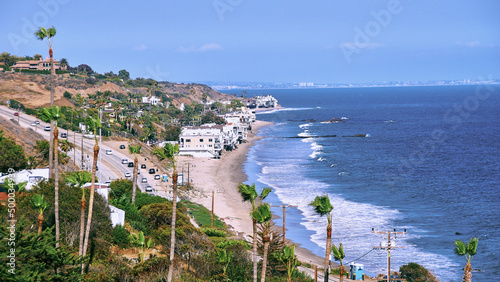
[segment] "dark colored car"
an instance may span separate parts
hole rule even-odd
[[[120,145],[119,149],[120,148],[121,149],[125,149],[126,148],[125,145]]]
[[[153,168],[150,168],[149,170],[149,174],[155,174],[156,172],[157,171]]]
[[[133,162],[129,162],[128,165],[128,167],[134,167],[134,163]]]
[[[61,133],[61,138],[67,138],[67,133]]]
[[[145,164],[141,164],[141,169],[146,169],[146,165]]]

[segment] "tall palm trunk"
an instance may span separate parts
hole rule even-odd
[[[472,268],[470,262],[468,261],[464,269],[463,282],[471,282],[472,280]]]
[[[329,263],[329,259],[331,247],[331,246],[332,226],[330,222],[330,220],[327,226],[327,241],[326,245],[325,264],[325,277],[326,277],[328,270]]]
[[[257,267],[258,264],[257,259],[257,223],[255,219],[253,219],[253,281],[256,282],[257,282],[257,274],[258,276]]]
[[[99,145],[96,137],[95,139],[94,152],[93,161],[92,172],[91,187],[89,203],[89,208],[87,220],[87,224],[85,234],[82,256],[85,256],[87,251],[88,246],[89,236],[92,218],[93,206],[95,190],[95,180],[96,172],[97,160],[99,152]],[[84,270],[84,265],[82,262],[82,275]]]
[[[38,229],[38,235],[40,235],[42,231],[43,219],[44,221],[43,213],[40,213],[38,217],[39,224]]]
[[[174,268],[174,260],[175,242],[176,240],[175,235],[176,215],[177,189],[177,185],[178,175],[176,167],[174,165],[174,170],[172,175],[173,181],[173,194],[172,213],[171,234],[170,258],[170,262],[168,276],[166,281],[171,282],[172,280]]]
[[[55,210],[55,221],[56,227],[55,225],[56,239],[56,248],[59,248],[60,233],[59,216],[59,183],[58,162],[58,130],[57,123],[55,124],[54,133],[54,144],[53,148],[54,152],[54,161],[55,183],[55,202],[54,206]]]
[[[344,268],[343,263],[341,262],[339,271],[340,273],[340,282],[343,282]]]
[[[268,249],[270,238],[268,232],[269,231],[265,231],[266,234],[263,236],[264,246],[263,262],[262,269],[261,278],[261,282],[265,282],[266,273],[267,265]]]
[[[53,163],[54,157],[54,135],[53,137],[54,130],[54,126],[52,122],[52,121],[50,122],[51,132],[53,134],[49,134],[49,157],[49,179],[53,179],[54,175],[54,167]]]
[[[54,83],[55,69],[53,63],[53,51],[51,45],[51,41],[49,37],[49,56],[50,58],[51,76],[50,86],[51,90],[50,103],[51,109],[54,105]],[[53,154],[54,148],[53,143],[53,139],[52,135],[50,135],[50,139],[49,141],[51,146],[49,146],[49,178],[53,178],[54,169],[53,164]],[[51,124],[51,132],[54,132],[54,127],[52,121]]]
[[[79,255],[81,256],[83,252],[84,235],[85,225],[85,207],[86,203],[85,194],[84,190],[82,190],[81,209],[81,217],[80,232],[79,251]]]
[[[132,196],[132,204],[135,204],[136,195],[137,185],[137,181],[138,163],[138,159],[136,154],[134,154],[135,156],[134,162],[133,179]]]

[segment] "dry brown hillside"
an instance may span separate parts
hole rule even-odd
[[[0,72],[0,100],[4,102],[10,99],[14,99],[20,102],[29,108],[44,107],[50,105],[50,75],[38,74]],[[68,73],[63,75],[56,75],[55,84],[55,104],[61,106],[73,106],[67,99],[63,97],[63,93],[67,91],[73,95],[80,94],[85,97],[89,94],[93,94],[99,91],[103,92],[108,91],[125,94],[131,92],[136,94],[140,93],[147,95],[149,90],[145,87],[135,87],[127,88],[111,82],[99,82],[94,85],[87,83],[85,76],[70,76]],[[182,84],[166,82],[160,82],[158,85],[158,90],[164,92],[169,97],[173,99],[173,104],[178,107],[181,103],[188,104],[201,102],[203,93],[208,94],[208,100],[223,101],[227,101],[235,97],[226,94],[220,93],[205,85],[197,84]]]

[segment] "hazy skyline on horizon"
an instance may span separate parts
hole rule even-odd
[[[66,58],[71,66],[87,64],[100,73],[125,69],[130,72],[131,78],[140,77],[176,82],[211,81],[349,83],[363,83],[393,81],[419,81],[477,79],[481,77],[500,78],[500,18],[496,15],[500,9],[500,2],[493,0],[459,0],[450,2],[398,0],[314,2],[292,1],[256,1],[234,0],[192,1],[188,3],[178,1],[124,2],[117,1],[85,2],[66,0],[41,0],[27,3],[10,1],[3,4],[5,13],[0,18],[0,51],[19,56],[40,54],[44,57],[48,56],[48,44],[35,39],[33,32],[40,26],[56,28],[57,33],[53,40],[54,58]]]

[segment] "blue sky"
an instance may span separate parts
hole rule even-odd
[[[84,63],[100,73],[125,69],[134,77],[145,77],[176,82],[211,81],[349,83],[362,83],[392,81],[417,81],[452,79],[476,79],[482,77],[500,78],[500,0],[456,0],[452,1],[426,0],[372,0],[314,1],[277,0],[271,1],[249,0],[133,1],[113,1],[39,0],[35,1],[4,1],[0,23],[0,51],[18,55],[48,54],[48,44],[37,40],[32,35],[34,28],[41,26],[56,26],[57,34],[53,41],[54,56],[58,59],[66,57],[71,67]]]

